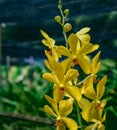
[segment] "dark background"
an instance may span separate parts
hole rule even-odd
[[[63,43],[64,39],[62,35],[62,31],[60,26],[54,21],[54,17],[59,14],[59,12],[57,8],[58,1],[56,0],[0,0],[0,24],[5,24],[5,25],[4,29],[2,26],[2,63],[4,63],[5,65],[6,60],[6,56],[10,56],[10,57],[22,60],[31,56],[35,59],[39,59],[44,57],[43,48],[44,47],[41,42],[42,37],[40,33],[40,29],[43,29],[45,31],[53,38],[59,43]],[[91,31],[90,32],[92,39],[91,38],[92,43],[98,43],[102,46],[100,48],[102,51],[101,58],[106,58],[117,59],[116,50],[117,52],[117,1],[115,0],[63,0],[63,7],[65,8],[69,8],[70,10],[70,14],[68,18],[68,22],[71,22],[73,26],[72,32],[76,32],[77,31],[83,27],[91,27]],[[22,62],[18,62],[19,65]]]

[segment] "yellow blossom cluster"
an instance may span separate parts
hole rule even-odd
[[[45,50],[45,54],[47,58],[44,62],[49,71],[43,74],[42,77],[47,80],[53,83],[53,96],[51,97],[47,95],[45,97],[47,101],[48,101],[50,105],[45,105],[44,108],[45,112],[46,112],[57,119],[56,120],[55,124],[56,130],[79,130],[77,129],[86,130],[105,130],[105,127],[103,123],[104,122],[106,118],[106,114],[104,112],[104,107],[106,103],[106,101],[101,99],[104,94],[105,89],[105,85],[107,78],[106,76],[102,77],[102,79],[98,80],[97,79],[97,72],[99,71],[100,67],[100,60],[99,62],[100,51],[92,58],[88,55],[91,53],[95,51],[99,48],[99,44],[93,44],[91,43],[91,39],[89,33],[90,29],[89,27],[85,27],[78,31],[79,32],[69,34],[67,38],[66,32],[70,31],[69,30],[69,26],[65,32],[65,28],[66,24],[65,23],[61,24],[63,28],[63,33],[65,37],[66,42],[66,46],[62,45],[56,45],[56,44],[55,40],[48,35],[45,31],[41,30],[41,33],[44,38],[42,42],[47,48],[48,46],[48,50]],[[78,122],[74,119],[70,118],[69,116],[73,111],[75,104],[77,105],[76,109],[80,108],[80,112],[75,115],[81,118],[78,118]],[[58,15],[55,19],[55,20],[60,23],[62,18]],[[87,124],[83,125],[80,119],[83,119]],[[64,12],[68,15],[69,10],[67,8]],[[84,76],[85,74],[85,78],[83,79],[80,78],[83,72]]]

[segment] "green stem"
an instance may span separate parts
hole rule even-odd
[[[68,47],[67,36],[64,30],[63,29],[63,34],[65,39],[66,47],[67,49]]]
[[[67,37],[66,32],[64,30],[65,20],[66,18],[63,13],[62,8],[62,0],[59,0],[59,6],[58,7],[60,8],[58,8],[60,11],[62,19],[62,23],[61,24],[63,31],[64,39],[65,37],[66,48],[68,48]]]
[[[76,110],[78,118],[78,122],[81,128],[81,130],[83,130],[83,125],[80,113],[80,110],[78,105],[77,102],[75,102]]]
[[[85,79],[80,82],[76,84],[77,86],[81,85],[84,81],[88,79],[90,77],[95,75],[93,74],[89,74],[91,75],[88,75]]]

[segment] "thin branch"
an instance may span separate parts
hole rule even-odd
[[[18,114],[7,112],[5,112],[1,111],[0,113],[0,117],[4,117],[7,118],[5,117],[10,118],[24,121],[28,121],[41,124],[52,125],[55,123],[54,121],[46,118],[40,117],[36,117],[29,115]]]
[[[76,110],[78,118],[78,122],[80,126],[81,130],[83,130],[83,125],[80,113],[80,110],[78,105],[77,102],[75,102]]]
[[[80,85],[90,77],[95,75],[96,74],[91,74],[89,75],[84,79],[75,85],[79,86]]]

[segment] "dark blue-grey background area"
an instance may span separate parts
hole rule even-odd
[[[56,40],[57,44],[62,44],[64,43],[64,39],[62,33],[61,27],[53,20],[55,16],[60,14],[57,8],[58,1],[56,0],[0,0],[0,24],[5,24],[5,27],[2,27],[2,63],[5,64],[6,60],[6,56],[11,56],[9,57],[13,58],[24,61],[22,60],[31,56],[33,56],[35,60],[36,59],[43,59],[44,55],[44,47],[41,42],[42,37],[40,33],[40,29],[42,29],[47,32],[50,36]],[[72,23],[73,27],[72,32],[76,32],[77,31],[83,27],[91,27],[91,29],[90,33],[92,38],[91,37],[91,42],[94,43],[99,43],[101,47],[100,48],[102,52],[101,57],[104,58],[117,59],[117,23],[117,1],[115,0],[63,0],[63,8],[69,8],[70,10],[70,14],[68,18],[68,22]],[[17,63],[21,65],[21,62]]]

